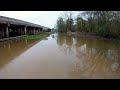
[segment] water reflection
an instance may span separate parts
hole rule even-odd
[[[67,35],[65,34],[59,33],[57,37],[57,44],[61,47],[59,47],[61,51],[64,51],[66,53],[64,54],[68,54],[72,55],[74,53],[72,49],[73,45],[73,37],[71,35]]]
[[[67,50],[70,52],[66,54],[72,53],[72,49],[76,48],[76,56],[78,59],[79,60],[75,61],[73,66],[71,67],[70,74],[74,76],[75,77],[88,78],[99,78],[103,77],[108,78],[111,76],[115,78],[120,78],[120,60],[120,42],[115,41],[111,41],[101,40],[91,39],[83,37],[70,36],[63,34],[58,34],[57,42],[60,47],[60,48],[64,49],[61,51],[67,53]],[[73,43],[73,40],[75,40],[75,43]],[[110,74],[108,77],[108,73]],[[116,75],[113,75],[114,74]]]
[[[40,42],[38,41],[21,40],[5,42],[4,43],[0,43],[0,67],[4,66],[4,67],[0,69],[0,78],[107,78],[120,78],[120,42],[114,41],[100,40],[92,39],[84,37],[78,37],[74,35],[68,35],[60,33],[58,34],[53,34],[48,37]],[[13,62],[8,64],[6,63],[11,62],[11,59]],[[34,46],[31,48],[29,47]]]
[[[18,39],[16,40],[8,41],[4,42],[0,42],[0,69],[2,67],[13,59],[15,58],[25,51],[38,42],[38,40],[30,40],[24,39],[20,40],[22,39]]]

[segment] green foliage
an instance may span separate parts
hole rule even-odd
[[[87,22],[86,24],[87,30],[83,30],[86,31],[87,31],[91,33],[96,33],[94,34],[98,35],[108,38],[118,38],[120,33],[120,28],[119,30],[120,26],[120,12],[118,11],[86,11],[81,14],[85,16],[86,16],[88,24]],[[83,28],[83,26],[79,25],[79,27]],[[81,23],[83,23],[82,20]],[[79,21],[78,23],[80,23]]]
[[[64,32],[71,31],[75,31],[75,29],[73,28],[75,28],[73,24],[74,24],[74,21],[72,17],[72,16],[71,12],[68,16],[68,14],[65,14],[67,17],[60,16],[57,21],[57,24],[56,25],[59,32]]]
[[[66,27],[68,32],[70,29],[70,32],[73,28],[73,23],[74,23],[72,18],[68,18],[66,21]]]
[[[66,29],[65,30],[66,26],[65,23],[62,17],[59,17],[57,21],[57,29],[61,32],[65,31]]]
[[[74,25],[74,21],[72,17],[68,15],[68,17],[63,20],[63,17],[59,18],[58,19],[57,23],[57,27],[59,31],[61,30],[65,32],[70,30],[71,31],[76,31],[90,33],[94,33],[92,34],[108,38],[119,38],[120,40],[120,35],[119,37],[120,33],[120,11],[85,11],[81,14],[78,14],[78,15],[75,20],[76,23]],[[85,17],[86,19],[86,20],[82,18]]]

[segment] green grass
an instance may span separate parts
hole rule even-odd
[[[24,37],[24,36],[20,38],[22,38],[25,39],[23,38],[35,40],[38,39],[42,39],[50,35],[48,34],[37,34],[33,35],[28,35]]]

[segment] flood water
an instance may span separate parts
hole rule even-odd
[[[78,37],[74,35],[58,34],[54,34],[53,38],[53,34],[43,40],[25,40],[27,39],[21,40],[17,40],[4,42],[0,42],[0,78],[7,79],[115,79],[119,78],[120,80],[120,42],[115,41],[103,40],[92,39],[84,37]]]

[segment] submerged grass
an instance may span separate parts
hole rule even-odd
[[[37,40],[35,39],[42,39],[50,35],[48,34],[36,34],[34,35],[27,35],[20,38],[24,39],[26,38],[27,39]]]

